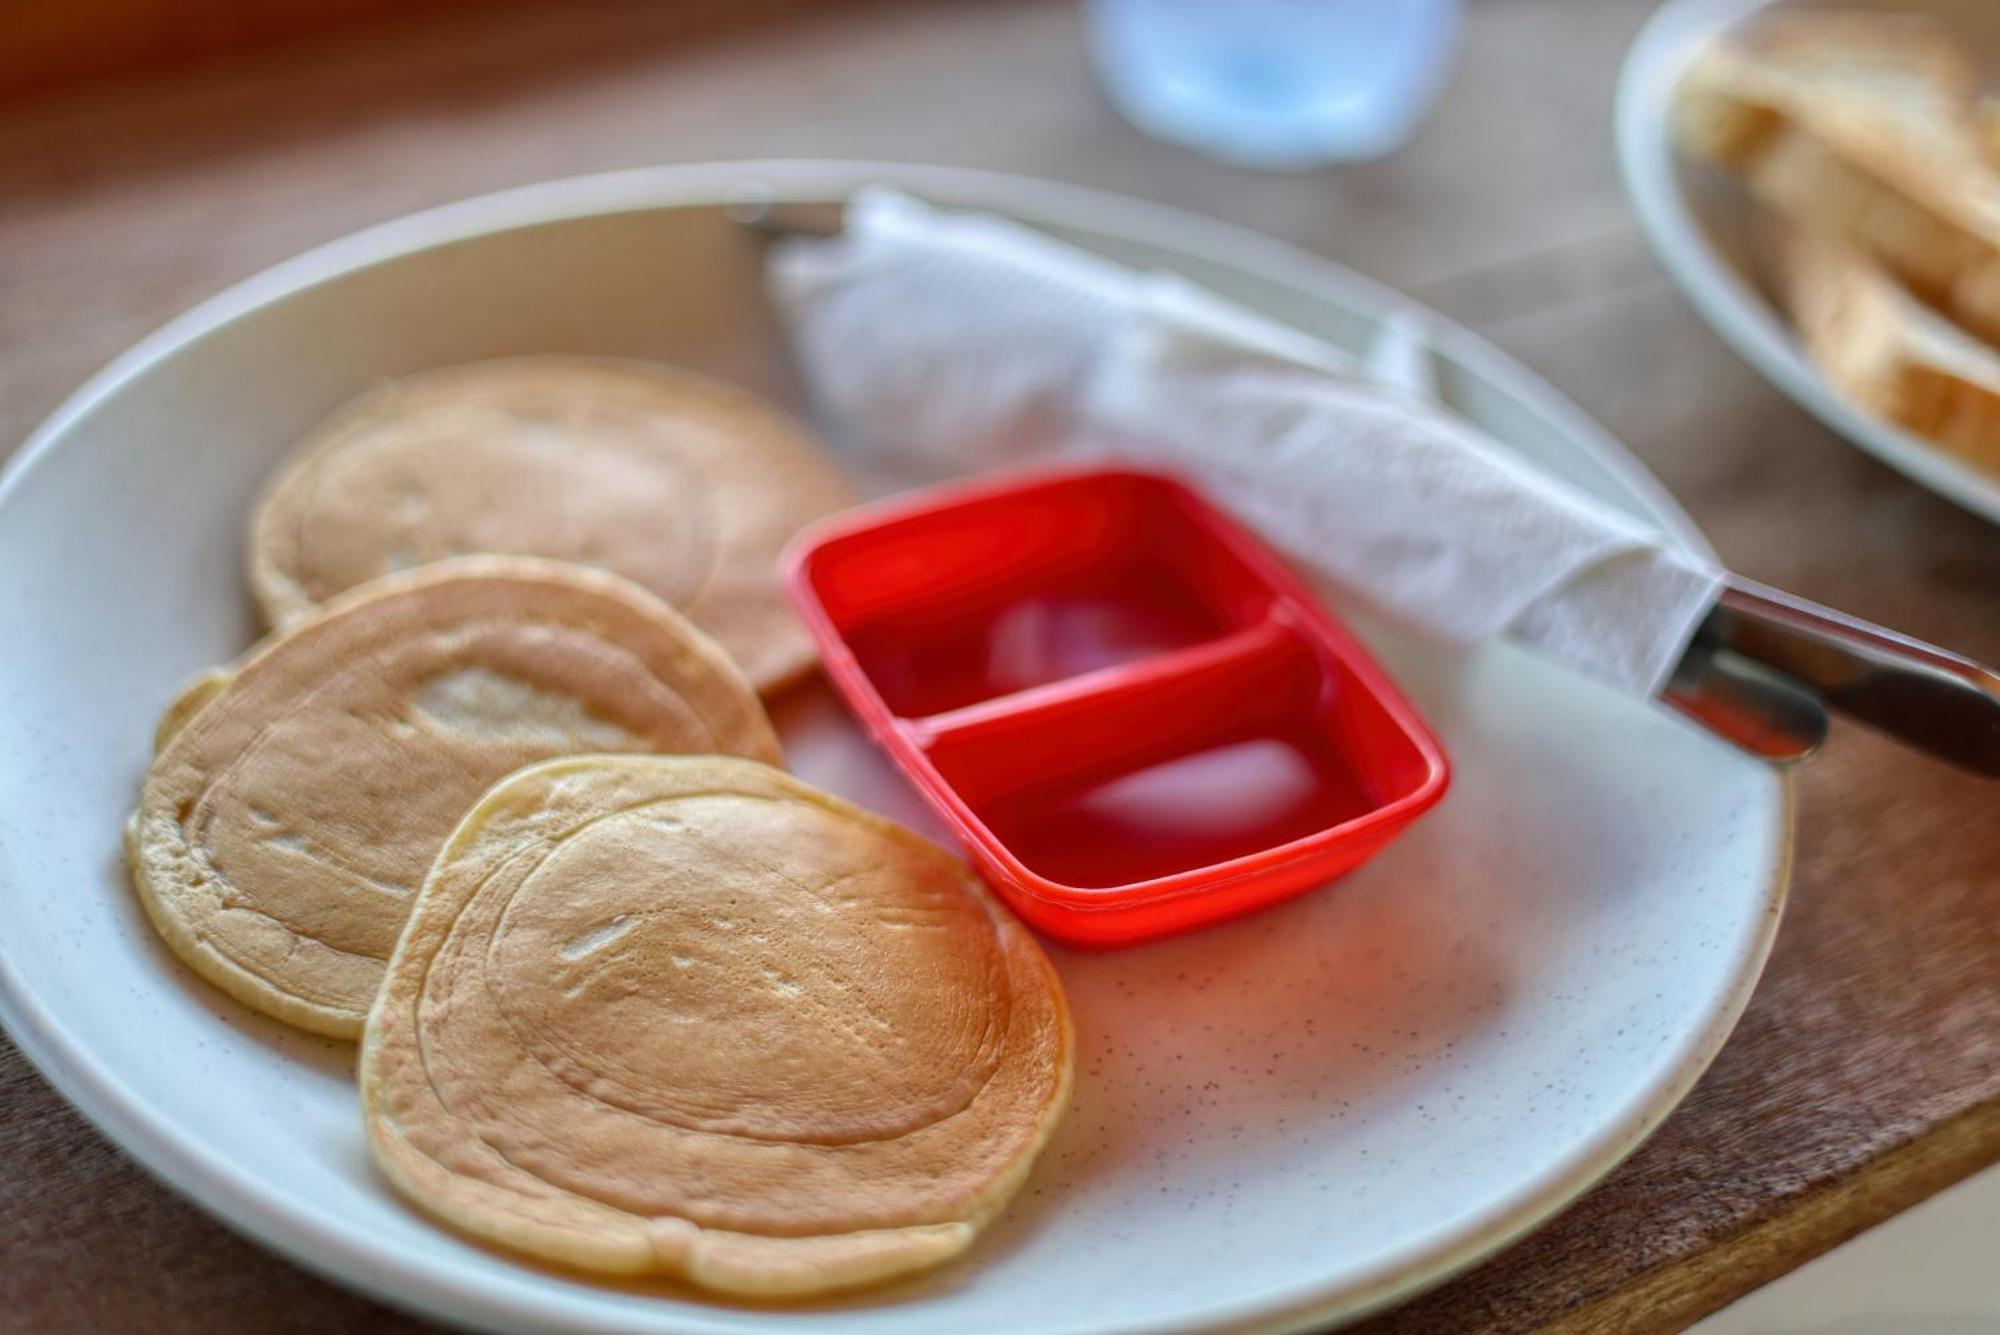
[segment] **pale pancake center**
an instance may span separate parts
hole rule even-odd
[[[849,862],[831,873],[815,862],[843,845],[835,816],[808,805],[713,793],[669,799],[603,818],[568,836],[511,894],[487,950],[488,985],[524,1050],[571,1086],[597,1100],[685,1128],[776,1141],[838,1145],[904,1134],[963,1110],[993,1071],[1004,1024],[1006,980],[983,910],[946,880],[910,883],[900,859]],[[613,903],[644,902],[644,909],[608,908],[604,887],[629,887]]]
[[[402,926],[403,910],[379,908],[383,899],[405,903],[420,883],[443,836],[485,787],[514,768],[551,754],[584,749],[648,750],[648,739],[592,713],[577,696],[532,682],[530,657],[545,635],[502,621],[429,636],[426,654],[404,644],[357,660],[328,677],[267,726],[222,770],[197,800],[187,826],[189,845],[203,854],[219,882],[224,912],[254,912],[343,954],[386,961]],[[678,697],[661,691],[659,701],[689,737],[713,738],[707,722]],[[282,961],[250,958],[226,931],[209,942],[247,968],[270,971]],[[519,677],[476,660],[515,658]],[[282,889],[276,900],[255,893],[259,885]],[[581,736],[566,731],[581,721]]]
[[[699,431],[642,406],[603,402],[551,403],[544,415],[511,404],[434,405],[428,417],[391,419],[328,458],[311,475],[309,491],[289,537],[289,569],[310,601],[319,602],[378,576],[469,553],[545,555],[613,568],[684,611],[696,607],[718,561],[714,500],[706,480],[660,444],[666,431]]]

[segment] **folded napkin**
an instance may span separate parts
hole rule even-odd
[[[1648,697],[1660,691],[1720,588],[1721,572],[1640,521],[1544,473],[1431,400],[1420,330],[1395,322],[1367,363],[1170,275],[1137,272],[991,216],[943,213],[892,191],[858,195],[839,238],[788,240],[773,253],[769,281],[810,389],[837,442],[866,473],[899,481],[938,478],[1059,455],[1108,457],[1183,475],[1335,588],[1433,636],[1464,647],[1505,635],[1623,691]]]

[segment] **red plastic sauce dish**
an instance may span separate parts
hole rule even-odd
[[[817,641],[830,679],[872,734],[963,841],[971,859],[1020,917],[1058,940],[1100,946],[1136,942],[1244,912],[1327,882],[1359,865],[1443,796],[1449,765],[1435,738],[1366,650],[1315,601],[1281,559],[1180,481],[1131,470],[1068,471],[989,480],[897,499],[839,516],[800,536],[787,558],[790,594]]]

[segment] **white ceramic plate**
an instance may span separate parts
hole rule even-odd
[[[350,1081],[351,1049],[265,1023],[186,974],[155,941],[124,882],[117,831],[144,768],[155,714],[185,674],[237,653],[253,636],[239,569],[240,528],[251,494],[302,428],[376,378],[465,359],[546,349],[681,360],[785,395],[784,358],[758,294],[758,251],[713,205],[753,178],[785,200],[838,199],[866,180],[893,180],[934,200],[1004,212],[1121,259],[1171,268],[1357,351],[1400,299],[1323,261],[1215,223],[1075,189],[964,172],[824,163],[671,167],[547,184],[436,210],[339,241],[242,284],[160,330],[85,386],[35,435],[0,489],[0,1016],[18,1043],[83,1112],[155,1172],[252,1237],[344,1282],[456,1322],[519,1331],[1161,1332],[1289,1328],[1385,1303],[1473,1261],[1549,1215],[1631,1151],[1687,1090],[1729,1032],[1761,967],[1783,897],[1791,826],[1786,785],[1771,772],[1675,719],[1501,649],[1461,661],[1371,633],[1454,754],[1456,789],[1401,842],[1341,885],[1232,925],[1117,954],[1055,953],[1079,1019],[1080,1067],[1075,1107],[1019,1202],[962,1265],[877,1297],[781,1313],[711,1304],[671,1290],[604,1287],[518,1264],[445,1233],[402,1205],[370,1167]],[[1438,326],[1442,390],[1467,416],[1580,484],[1697,545],[1696,533],[1632,461],[1544,387],[1475,339]],[[780,717],[799,771],[924,828],[936,828],[826,696],[807,693]]]
[[[1617,146],[1627,191],[1653,247],[1687,296],[1714,329],[1763,375],[1837,433],[1918,482],[1993,521],[2000,522],[2000,476],[1973,467],[1931,444],[1861,411],[1839,395],[1813,365],[1755,277],[1752,208],[1734,186],[1677,157],[1671,141],[1668,116],[1674,87],[1692,56],[1712,37],[1772,6],[1774,0],[1669,0],[1651,18],[1626,57],[1617,92]],[[2000,59],[2000,7],[1987,0],[1793,0],[1786,8],[1917,9],[1937,13],[1992,64]]]

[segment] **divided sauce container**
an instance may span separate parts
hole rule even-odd
[[[1139,941],[1248,911],[1326,882],[1358,866],[1444,795],[1449,765],[1436,739],[1378,665],[1274,553],[1187,486],[1166,476],[1121,468],[1034,473],[940,489],[848,512],[805,532],[788,553],[789,592],[818,644],[827,676],[876,740],[963,842],[968,855],[1017,914],[1046,934],[1076,944],[1107,946]]]

